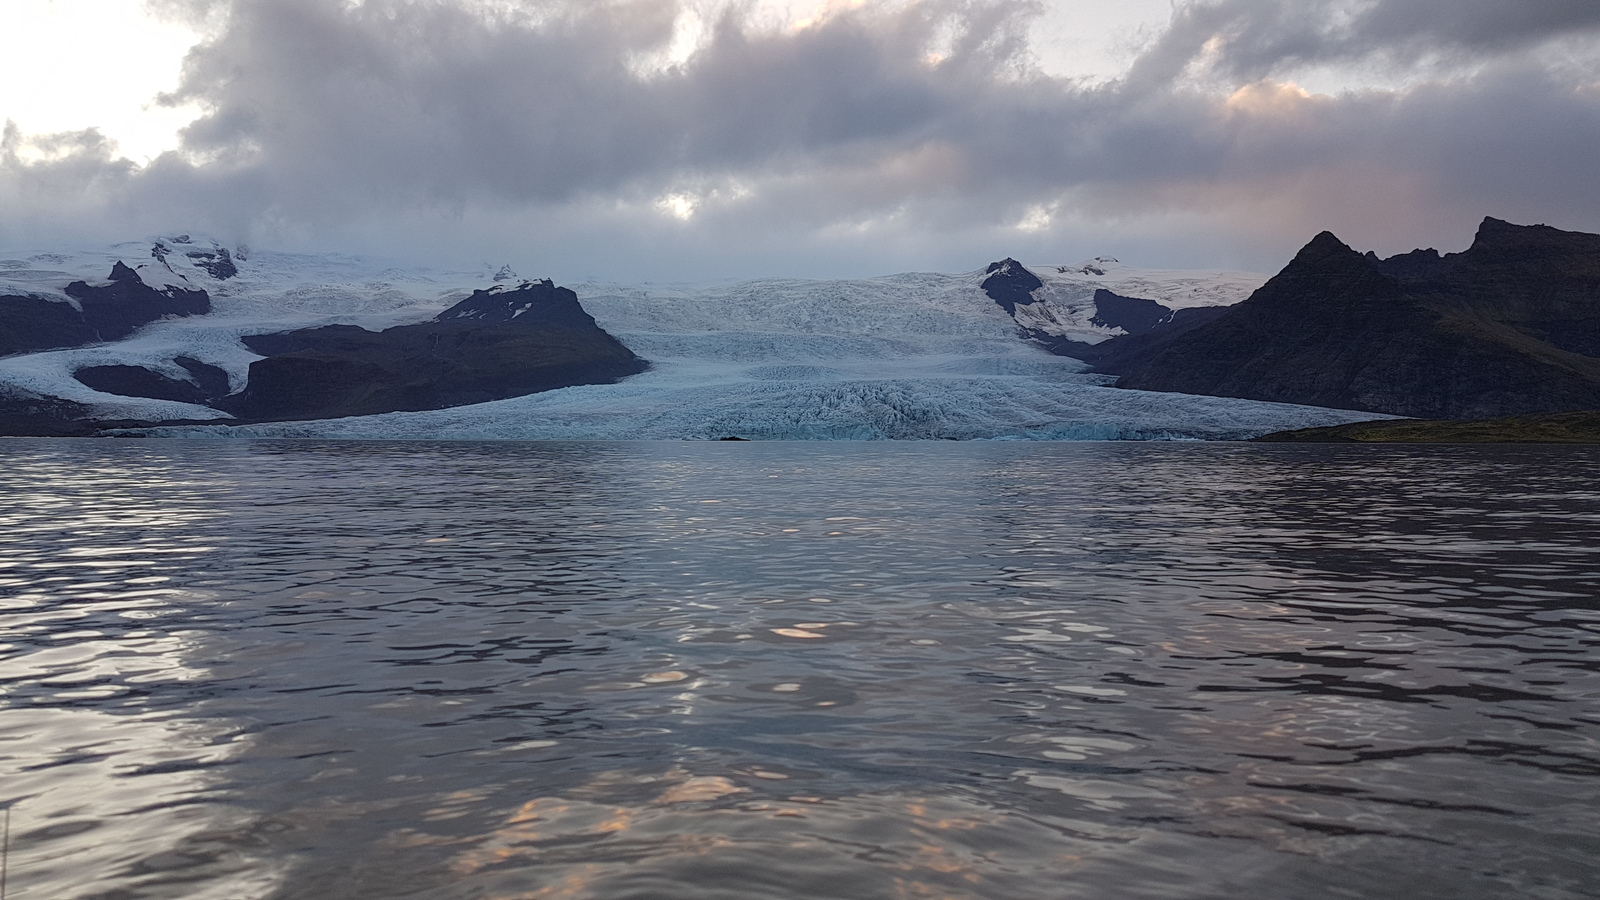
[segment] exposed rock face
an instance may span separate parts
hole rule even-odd
[[[236,276],[239,272],[228,249],[219,247],[211,251],[201,250],[188,251],[185,255],[193,261],[195,265],[207,271],[212,277],[222,280]]]
[[[0,355],[52,348],[77,346],[93,342],[97,339],[96,331],[84,320],[83,314],[69,303],[22,295],[0,295]]]
[[[228,393],[229,381],[225,370],[185,357],[179,357],[173,361],[188,372],[188,379],[176,379],[142,366],[130,365],[108,365],[80,368],[73,373],[75,379],[94,390],[122,396],[138,397],[207,405],[223,398]]]
[[[1043,286],[1043,282],[1033,273],[1016,260],[1009,258],[1002,261],[990,264],[986,269],[987,278],[981,283],[981,287],[989,297],[1014,317],[1016,305],[1028,305],[1033,303],[1032,291]]]
[[[1142,332],[1132,332],[1124,326],[1124,330],[1130,332],[1093,345],[1072,341],[1050,349],[1060,355],[1070,356],[1092,363],[1098,372],[1118,372],[1131,361],[1144,359],[1156,350],[1183,335],[1222,316],[1229,311],[1230,307],[1198,307],[1176,310],[1165,310],[1166,316]]]
[[[106,428],[143,425],[148,423],[97,418],[94,410],[88,406],[59,398],[45,396],[10,385],[0,385],[0,434],[8,436],[70,437],[91,436]]]
[[[216,405],[248,420],[277,420],[365,415],[395,411],[436,409],[501,399],[578,384],[609,383],[644,370],[647,365],[603,329],[584,311],[572,291],[544,281],[478,291],[429,322],[372,332],[350,325],[244,337],[245,345],[269,358],[251,364],[246,390]]]
[[[75,379],[94,390],[122,396],[139,397],[199,404],[204,404],[207,399],[199,387],[186,381],[174,379],[144,367],[131,365],[108,365],[82,368],[73,373]]]
[[[143,325],[169,315],[186,316],[210,313],[210,297],[204,290],[190,290],[173,287],[157,290],[146,285],[134,270],[119,261],[114,266],[109,276],[110,284],[102,286],[91,286],[82,281],[73,281],[64,291],[81,305],[83,319],[101,341],[118,340],[131,334]]]
[[[177,356],[173,361],[188,372],[192,382],[199,387],[208,402],[223,398],[230,393],[230,380],[226,371],[219,367],[204,363],[186,356]]]
[[[1524,227],[1486,218],[1471,248],[1457,255],[1418,251],[1386,260],[1358,253],[1327,232],[1319,234],[1278,274],[1252,296],[1209,323],[1123,359],[1100,362],[1100,369],[1122,375],[1118,386],[1346,408],[1437,419],[1482,418],[1539,412],[1600,408],[1600,250],[1600,235],[1564,232],[1544,226]]]
[[[1144,333],[1171,319],[1173,311],[1152,300],[1122,296],[1105,289],[1096,289],[1093,298],[1097,312],[1091,320],[1095,325],[1120,328],[1129,335]]]
[[[205,291],[168,288],[160,291],[146,285],[133,270],[120,261],[114,264],[107,286],[92,286],[82,281],[73,281],[64,291],[79,303],[80,310],[69,303],[31,296],[10,295],[0,296],[0,355],[73,346],[125,338],[140,327],[168,315],[187,316],[210,312],[210,297]]]

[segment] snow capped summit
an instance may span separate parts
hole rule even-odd
[[[1083,262],[1072,268],[1072,273],[1099,277],[1106,276],[1108,269],[1123,268],[1120,262],[1112,257],[1095,257],[1094,259]],[[1057,266],[1057,274],[1067,274],[1069,270],[1067,266]]]
[[[1066,353],[1064,341],[1093,345],[1118,335],[1132,333],[1128,328],[1136,321],[1169,319],[1172,312],[1192,308],[1229,306],[1245,299],[1267,280],[1267,276],[1255,273],[1205,270],[1161,270],[1130,267],[1111,257],[1099,257],[1073,265],[1024,265],[1011,258],[988,266],[982,286],[987,294],[1012,317],[1023,331],[1041,344]],[[1115,302],[1120,313],[1129,301],[1154,305],[1150,315],[1108,315],[1104,306]]]
[[[435,317],[434,322],[472,322],[483,324],[549,325],[563,327],[592,328],[595,322],[583,309],[573,291],[555,285],[549,278],[536,281],[523,281],[515,287],[497,284],[485,290],[480,290]]]

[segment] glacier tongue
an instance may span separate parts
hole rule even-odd
[[[143,429],[140,433],[178,436],[543,439],[711,439],[730,436],[770,439],[1231,439],[1278,430],[1376,418],[1373,414],[1219,398],[1117,390],[1076,360],[1052,355],[1021,337],[1017,322],[983,292],[981,270],[958,275],[916,274],[838,281],[772,279],[706,286],[581,284],[572,286],[599,324],[653,364],[651,370],[613,385],[574,387],[468,407],[345,419],[232,426],[204,424]],[[0,289],[68,300],[58,289],[73,277],[102,277],[115,260],[127,259],[146,280],[203,286],[212,296],[212,314],[153,323],[123,341],[0,359],[0,391],[8,385],[85,404],[107,418],[214,418],[221,414],[206,407],[99,393],[71,378],[84,366],[138,365],[182,379],[174,359],[181,355],[223,369],[238,390],[255,355],[243,346],[239,336],[331,324],[356,324],[373,330],[426,319],[493,280],[496,271],[429,269],[343,255],[233,251],[237,272],[221,279],[187,253],[197,246],[220,254],[221,243],[184,236],[124,244],[98,251],[0,258]],[[1034,266],[1062,331],[1092,342],[1114,331],[1091,323],[1093,290],[1102,287],[1170,306],[1225,305],[1242,299],[1265,278],[1247,273],[1138,270],[1104,258],[1075,266]],[[152,253],[162,239],[172,252]]]
[[[988,439],[1108,440],[1131,439],[1241,439],[1276,430],[1370,419],[1372,414],[1219,398],[1110,389],[1107,377],[1085,373],[1083,362],[1051,354],[1020,338],[1016,323],[978,288],[981,272],[962,275],[908,275],[848,281],[768,280],[703,288],[632,287],[592,284],[575,286],[584,306],[599,324],[653,364],[651,370],[617,384],[575,387],[454,409],[331,420],[230,427],[201,425],[152,429],[148,433],[176,436],[493,439]]]
[[[149,429],[148,433],[166,436],[304,437],[374,439],[716,439],[722,437],[795,440],[882,439],[1149,440],[1238,440],[1277,430],[1371,419],[1373,414],[1220,398],[1138,392],[1031,376],[846,379],[817,381],[729,379],[695,383],[661,370],[636,377],[621,385],[575,387],[503,401],[445,410],[307,422],[228,427],[203,425]]]

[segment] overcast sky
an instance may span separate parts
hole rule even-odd
[[[461,264],[510,262],[524,275],[645,280],[969,270],[1005,255],[1049,263],[1109,254],[1138,265],[1276,270],[1314,233],[1328,228],[1362,250],[1464,249],[1483,215],[1600,232],[1600,1],[1586,0],[1222,0],[1103,2],[991,0],[3,0],[0,29],[9,39],[0,63],[0,246],[10,250],[99,243],[182,229],[280,249],[317,247]]]

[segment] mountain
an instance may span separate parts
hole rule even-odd
[[[1139,269],[1104,257],[1073,265],[1014,265],[1013,276],[1038,280],[1005,309],[982,286],[995,272],[921,273],[842,280],[773,279],[692,285],[520,282],[508,266],[441,268],[329,252],[279,254],[179,234],[74,253],[0,253],[0,291],[73,307],[66,285],[96,279],[122,260],[148,287],[206,291],[211,312],[158,318],[122,338],[0,357],[0,433],[90,433],[103,425],[145,435],[582,439],[1237,439],[1290,428],[1337,424],[1371,416],[1311,407],[1114,389],[1077,358],[1049,353],[1044,339],[1090,348],[1156,322],[1156,330],[1241,300],[1266,280],[1260,274]]]
[[[490,269],[471,273],[375,268],[358,257],[260,254],[180,235],[121,245],[100,253],[44,254],[0,261],[0,351],[12,354],[0,361],[0,434],[78,434],[109,426],[236,418],[247,420],[324,417],[446,407],[584,383],[609,382],[641,371],[645,364],[593,322],[570,291],[546,281],[506,284],[515,277],[508,266],[492,272],[493,287],[474,291],[464,285],[491,282]],[[110,280],[73,277],[110,261]],[[438,299],[459,302],[435,316]]]
[[[987,266],[980,286],[988,297],[1002,308],[1029,339],[1056,354],[1094,362],[1115,346],[1119,352],[1135,337],[1140,345],[1186,330],[1214,317],[1218,311],[1243,299],[1265,280],[1248,272],[1135,270],[1110,257],[1099,257],[1074,266],[1026,266],[1011,257]]]
[[[296,331],[242,336],[244,345],[265,357],[251,364],[245,389],[215,405],[247,421],[313,419],[447,408],[502,399],[574,385],[610,383],[645,370],[645,363],[604,330],[585,312],[572,291],[545,280],[479,290],[428,322],[394,327],[375,332],[352,325],[332,325]]]
[[[1100,370],[1120,375],[1118,387],[1296,403],[1436,419],[1487,418],[1531,413],[1600,408],[1600,235],[1567,232],[1541,225],[1521,226],[1485,218],[1469,250],[1445,256],[1425,249],[1385,260],[1355,251],[1327,231],[1315,236],[1280,273],[1242,302],[1214,320],[1169,340],[1100,364]]]
[[[158,288],[146,283],[141,274],[118,259],[105,282],[70,281],[62,290],[62,298],[30,292],[0,294],[0,354],[80,345],[97,341],[114,341],[128,336],[140,327],[166,316],[202,315],[210,311],[210,299],[205,290],[171,286],[164,283]]]

